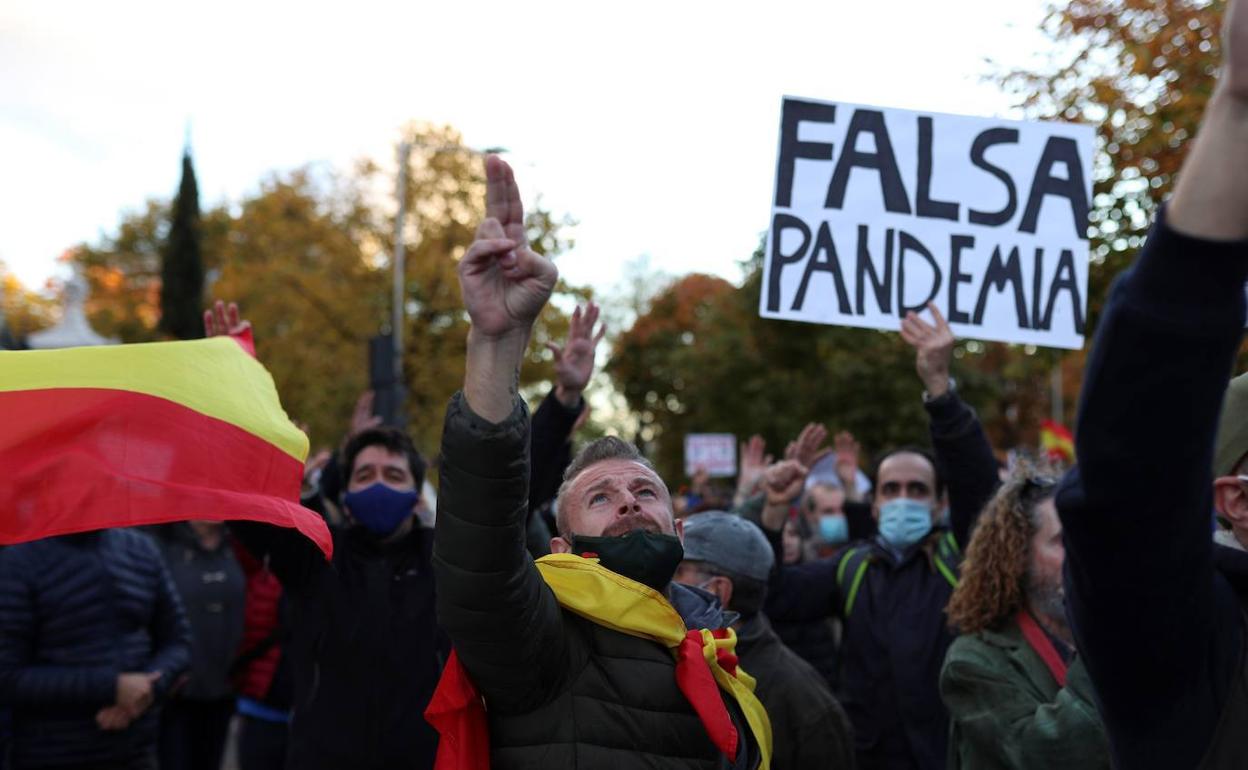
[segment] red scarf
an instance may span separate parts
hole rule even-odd
[[[1016,619],[1028,644],[1038,655],[1052,674],[1059,687],[1065,687],[1068,667],[1048,636],[1031,615],[1024,609],[1017,614]]]

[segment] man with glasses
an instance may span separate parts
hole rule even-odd
[[[865,770],[944,770],[950,724],[938,690],[940,666],[953,639],[943,611],[958,580],[962,546],[967,542],[974,520],[999,483],[995,459],[974,411],[958,398],[948,371],[955,338],[939,312],[930,305],[934,325],[911,313],[903,320],[902,335],[916,350],[916,369],[926,389],[924,396],[936,455],[918,447],[904,447],[885,454],[878,463],[872,512],[879,526],[876,537],[855,543],[833,558],[777,568],[764,610],[774,621],[799,622],[835,615],[843,619],[841,701],[853,724],[858,765]],[[775,549],[782,549],[780,534],[792,500],[802,488],[807,470],[796,461],[785,461],[769,467],[763,477],[767,498],[761,521]],[[950,526],[941,525],[947,478]]]

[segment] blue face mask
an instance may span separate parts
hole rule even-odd
[[[842,515],[822,515],[819,520],[819,536],[825,542],[833,544],[847,542],[849,538],[847,518]]]
[[[899,498],[882,504],[880,508],[879,533],[888,544],[898,549],[905,549],[921,541],[932,529],[931,503],[917,501],[905,498]]]
[[[412,515],[419,496],[415,490],[401,491],[392,489],[379,481],[361,490],[347,493],[343,498],[343,502],[354,520],[370,532],[380,537],[386,537],[394,533],[406,518]]]

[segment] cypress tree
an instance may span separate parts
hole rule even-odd
[[[171,226],[162,256],[161,275],[162,279],[160,300],[161,308],[159,329],[177,339],[194,339],[202,336],[202,313],[204,282],[204,269],[201,253],[198,190],[189,147],[184,151],[180,188],[173,207]]]

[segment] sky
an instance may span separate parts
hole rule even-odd
[[[646,254],[650,265],[670,274],[701,271],[739,279],[738,261],[750,255],[769,219],[782,95],[985,116],[1014,116],[1009,97],[983,78],[993,67],[1035,64],[1050,47],[1037,29],[1045,11],[1042,0],[903,0],[744,3],[691,1],[614,4],[579,2],[237,2],[6,0],[0,8],[0,213],[0,259],[26,286],[39,287],[60,270],[56,257],[76,243],[97,241],[151,197],[169,198],[177,188],[185,129],[189,120],[203,208],[241,198],[272,173],[312,163],[344,168],[361,156],[392,160],[400,126],[411,119],[454,125],[474,148],[506,146],[526,199],[576,218],[575,248],[557,261],[566,279],[608,291],[619,283],[628,263]]]

